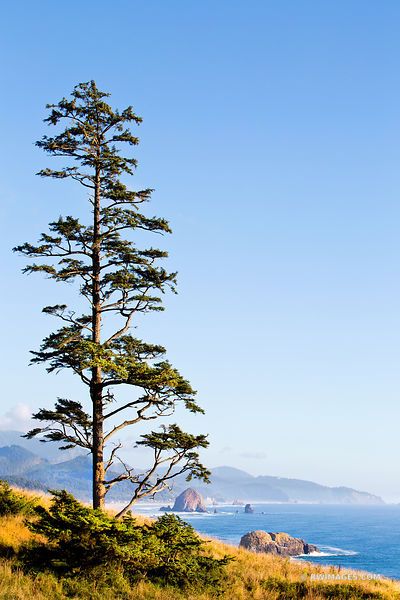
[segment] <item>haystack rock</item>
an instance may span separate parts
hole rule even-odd
[[[254,512],[254,510],[250,504],[246,504],[245,507],[244,512],[247,514],[253,514]]]
[[[202,497],[197,491],[192,488],[188,488],[177,497],[174,504],[172,510],[179,512],[207,512],[207,510]]]
[[[240,546],[254,552],[274,554],[284,556],[297,556],[303,554],[308,554],[319,551],[316,546],[307,543],[301,539],[293,537],[286,533],[277,533],[267,532],[260,530],[247,533],[240,539]]]

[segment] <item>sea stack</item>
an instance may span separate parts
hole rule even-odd
[[[197,491],[192,488],[188,488],[177,497],[174,504],[172,510],[179,512],[199,512],[203,513],[208,511],[207,510],[202,497]]]
[[[319,551],[317,547],[308,543],[301,539],[293,537],[286,533],[281,532],[279,533],[267,532],[260,530],[247,533],[240,540],[240,546],[254,552],[274,554],[284,556],[296,556],[304,554],[308,554]]]

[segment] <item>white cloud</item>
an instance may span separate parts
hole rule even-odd
[[[32,408],[27,404],[22,403],[18,403],[4,414],[5,415],[0,416],[0,430],[13,430],[26,432],[32,425],[32,421],[31,419],[32,413]]]
[[[267,458],[267,454],[265,452],[259,451],[260,452],[255,451],[257,452],[245,452],[240,454],[239,456],[243,458],[259,460],[263,460]]]

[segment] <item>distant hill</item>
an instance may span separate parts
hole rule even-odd
[[[230,467],[217,467],[212,470],[211,484],[200,486],[194,483],[193,487],[200,490],[203,495],[214,497],[218,501],[233,501],[234,499],[247,500],[260,500],[282,502],[288,501],[288,495],[272,483],[264,482],[263,486],[258,483],[255,477],[241,470]]]
[[[40,465],[46,465],[49,463],[35,454],[18,445],[10,445],[12,446],[0,447],[0,473],[6,475],[14,475],[18,476],[27,472],[31,472]]]
[[[246,502],[289,502],[335,504],[382,504],[383,500],[377,496],[345,487],[330,487],[303,480],[264,476],[255,477],[246,472],[233,467],[223,466],[212,469],[211,484],[207,485],[194,481],[191,485],[205,497],[210,497],[220,502],[232,502],[237,499]],[[31,489],[66,489],[82,500],[88,500],[91,496],[91,477],[92,471],[91,458],[86,454],[61,462],[53,463],[21,446],[14,444],[0,448],[0,479],[6,479],[12,483]],[[107,497],[109,501],[124,502],[132,496],[132,483],[124,482],[112,488]],[[182,475],[174,480],[172,493],[165,491],[157,496],[157,500],[164,502],[176,497],[189,486]],[[113,477],[118,473],[115,471],[108,476]],[[41,444],[47,448],[51,444]]]
[[[0,430],[0,447],[9,446],[19,446],[26,449],[40,457],[51,463],[56,463],[68,460],[83,454],[83,450],[79,448],[70,449],[65,451],[59,449],[59,445],[55,443],[43,443],[38,438],[28,439],[21,437],[25,434],[19,431],[11,430]]]
[[[195,486],[203,494],[213,497],[218,501],[232,501],[236,499],[247,501],[273,501],[334,504],[383,504],[383,499],[375,495],[345,487],[328,487],[309,481],[268,476],[254,476],[233,467],[217,467],[212,470],[212,483],[207,486]]]
[[[73,459],[54,464],[42,464],[26,472],[26,476],[28,476],[44,485],[49,489],[66,489],[71,492],[79,498],[83,500],[89,499],[91,494],[91,481],[92,469],[90,457],[85,455],[77,457]]]
[[[91,457],[86,454],[62,462],[52,463],[21,447],[14,445],[0,448],[0,479],[4,479],[14,485],[28,489],[48,490],[53,489],[66,489],[82,500],[90,500],[92,493],[92,466]],[[131,499],[133,485],[129,482],[122,482],[106,495],[109,502],[124,502]],[[164,492],[157,496],[161,502],[168,499],[172,495],[168,492]],[[118,471],[109,471],[108,476],[112,478],[118,475]]]

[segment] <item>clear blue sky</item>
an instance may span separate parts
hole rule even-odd
[[[145,120],[140,129],[139,168],[133,185],[156,187],[152,210],[170,219],[175,234],[164,242],[171,255],[169,266],[179,269],[179,296],[168,298],[166,313],[148,318],[137,334],[168,347],[170,358],[198,390],[206,417],[180,419],[189,430],[209,431],[211,446],[205,457],[210,466],[230,464],[255,473],[307,478],[331,485],[349,485],[378,493],[389,499],[400,498],[399,456],[400,386],[400,6],[399,2],[331,1],[140,1],[30,2],[3,3],[0,41],[2,60],[1,130],[2,264],[2,428],[23,425],[25,407],[50,406],[56,396],[84,397],[77,383],[66,376],[48,376],[40,367],[28,367],[29,352],[55,324],[39,312],[43,305],[64,300],[63,287],[19,274],[23,260],[11,254],[10,248],[45,231],[47,222],[61,214],[79,213],[83,200],[80,190],[33,176],[50,161],[32,143],[46,132],[44,105],[69,93],[76,83],[94,78],[100,87],[111,92],[114,106],[132,105]]]

